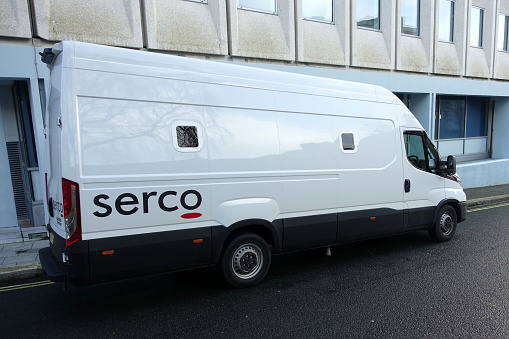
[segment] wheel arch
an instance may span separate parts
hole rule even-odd
[[[454,199],[446,199],[444,200],[443,200],[436,206],[433,217],[433,223],[429,228],[431,229],[436,221],[437,221],[438,215],[441,208],[447,205],[449,205],[454,208],[455,212],[456,212],[457,222],[459,223],[462,218],[463,213],[464,214],[462,210],[462,205],[458,200]]]
[[[246,220],[239,221],[227,227],[223,226],[212,228],[212,235],[213,242],[212,251],[212,263],[218,263],[220,260],[225,247],[229,242],[232,239],[241,234],[253,233],[258,235],[264,239],[272,248],[273,253],[281,253],[282,235],[282,221],[278,220],[271,222],[261,219],[248,219]]]

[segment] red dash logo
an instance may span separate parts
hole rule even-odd
[[[202,214],[200,213],[189,213],[181,215],[181,218],[188,219],[198,218],[202,216]]]

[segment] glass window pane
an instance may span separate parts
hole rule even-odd
[[[442,96],[439,103],[440,107],[439,119],[440,119],[439,139],[465,138],[465,98],[463,97],[458,98],[454,97]]]
[[[467,124],[467,130],[466,137],[476,137],[487,136],[488,116],[486,109],[486,101],[484,98],[470,97],[467,100],[467,118],[466,116]]]
[[[405,140],[406,152],[407,158],[410,163],[416,167],[421,169],[425,169],[425,156],[423,144],[422,136],[417,134],[409,134],[405,133]]]
[[[251,9],[263,11],[265,12],[276,13],[276,0],[239,0],[238,5],[239,3],[239,8]]]
[[[499,20],[497,36],[497,49],[501,51],[506,51],[508,50],[507,46],[508,46],[507,42],[508,34],[508,21],[509,21],[507,16],[503,14],[499,14]]]
[[[482,36],[483,14],[483,9],[475,7],[471,7],[471,13],[470,36],[470,46],[478,47],[482,47]]]
[[[375,29],[380,30],[380,11],[379,0],[359,0],[356,2],[357,8],[357,12],[356,18],[358,27],[363,27]]]
[[[505,33],[504,35],[505,23],[505,15],[501,14],[499,14],[499,18],[497,36],[497,49],[502,51],[503,49],[504,51],[504,39]]]
[[[329,22],[333,22],[333,0],[303,0],[302,4],[303,6],[303,17],[307,19],[323,21]]]
[[[401,30],[403,34],[418,36],[420,35],[419,28],[420,23],[419,22],[419,16],[420,0],[402,0],[401,7],[401,19],[402,25]]]
[[[438,34],[439,40],[453,42],[453,26],[454,6],[454,2],[447,0],[440,0],[439,7],[439,25],[438,30],[439,30]]]

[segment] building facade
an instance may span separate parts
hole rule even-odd
[[[465,188],[509,183],[509,0],[107,0],[0,0],[0,228],[23,224],[42,225],[45,221],[45,185],[44,118],[49,82],[48,68],[40,62],[38,52],[58,41],[74,40],[212,60],[219,62],[234,62],[251,66],[380,85],[394,92],[411,110],[435,142],[442,155],[455,154],[458,160],[458,170]]]

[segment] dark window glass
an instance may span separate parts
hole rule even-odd
[[[486,99],[482,98],[470,97],[467,100],[467,106],[466,129],[466,137],[478,137],[487,136],[488,117],[487,110]]]
[[[465,108],[466,102],[465,97],[458,97],[442,96],[440,98],[440,102],[439,123],[440,121],[439,139],[443,139],[464,138],[465,134]]]
[[[177,129],[177,134],[178,146],[182,148],[195,148],[199,146],[197,130],[197,126],[177,126],[176,131]]]
[[[433,173],[438,173],[439,157],[437,150],[427,136],[425,136],[420,132],[405,132],[405,141],[406,155],[409,162],[414,166],[419,169]]]
[[[342,133],[341,136],[342,140],[342,144],[343,150],[355,150],[354,135],[351,133]]]

